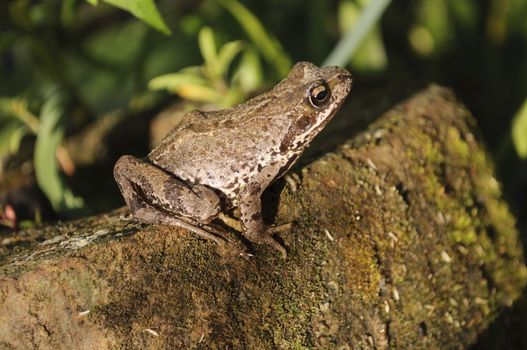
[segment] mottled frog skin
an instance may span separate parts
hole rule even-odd
[[[181,226],[218,243],[223,243],[224,239],[217,226],[210,224],[214,219],[221,218],[228,224],[241,230],[243,235],[251,241],[271,244],[285,256],[286,249],[274,239],[273,234],[288,229],[291,225],[269,226],[263,223],[261,212],[261,195],[270,184],[283,175],[295,162],[312,140],[334,116],[350,92],[352,85],[351,73],[341,68],[335,67],[319,68],[309,62],[300,62],[293,67],[289,75],[272,89],[244,103],[228,109],[209,112],[191,111],[183,119],[144,160],[127,155],[120,158],[114,167],[114,175],[124,198],[132,213],[138,218],[149,223]],[[241,226],[223,214],[234,207],[239,207]]]

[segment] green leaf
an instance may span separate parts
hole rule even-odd
[[[171,34],[171,32],[161,16],[153,0],[102,0],[105,2],[131,13],[136,17],[141,20],[158,30],[166,34]],[[97,0],[86,0],[93,5],[97,5]]]
[[[201,77],[191,73],[179,72],[181,73],[172,73],[159,76],[151,80],[148,84],[148,88],[152,90],[162,90],[164,89],[172,91],[183,85],[193,84],[194,85],[207,85],[209,84],[207,80]]]
[[[14,119],[13,119],[0,122],[0,157],[6,154],[13,154],[17,152],[19,148],[20,143],[22,139],[29,131],[25,125]]]
[[[47,98],[42,107],[40,118],[40,124],[35,146],[34,158],[35,170],[37,182],[50,201],[55,210],[62,211],[69,209],[80,208],[83,204],[81,199],[73,194],[66,185],[58,170],[58,163],[56,157],[56,150],[63,137],[63,131],[61,123],[61,118],[63,114],[64,99],[62,94],[55,89]]]
[[[215,89],[210,86],[199,84],[185,84],[176,88],[174,91],[183,98],[189,100],[201,102],[205,102],[216,103],[222,100],[224,96],[219,92]]]
[[[17,98],[7,98],[3,97],[5,98],[0,98],[0,122],[4,120],[10,119],[14,119],[28,127],[28,131],[35,133],[37,132],[39,122],[36,116],[33,115],[29,110],[27,106],[27,101],[23,99]]]
[[[512,131],[511,129],[513,143],[515,147],[516,151],[518,155],[521,159],[527,159],[527,97],[523,104],[517,113],[514,117],[512,124]]]
[[[205,66],[211,68],[215,66],[217,62],[217,53],[215,41],[214,37],[214,33],[210,27],[203,27],[199,33],[198,40],[200,51],[205,63]]]
[[[154,90],[165,89],[169,91],[174,92],[181,96],[182,98],[194,101],[207,102],[216,102],[221,100],[223,95],[215,89],[211,87],[210,82],[202,77],[187,73],[183,73],[175,73],[163,75],[155,78],[150,81],[148,85],[150,89]]]
[[[0,121],[7,119],[11,117],[11,112],[10,103],[11,99],[9,98],[4,97],[0,97]]]
[[[258,49],[266,60],[272,65],[278,74],[282,77],[287,75],[291,67],[291,61],[278,40],[268,33],[260,21],[244,6],[236,0],[219,0],[217,1],[230,12],[241,25],[253,43]]]
[[[261,87],[264,78],[263,75],[262,68],[259,56],[255,49],[252,47],[248,47],[243,53],[240,64],[233,77],[233,81],[239,86],[245,95],[247,95]]]
[[[197,76],[201,76],[203,68],[201,67],[203,66],[188,66],[181,69],[180,69],[179,73],[182,73],[189,74]]]
[[[226,75],[229,67],[236,55],[242,50],[243,46],[243,41],[234,41],[226,44],[222,46],[222,47],[219,51],[217,58],[217,64],[215,68],[215,72],[218,76],[222,76]]]

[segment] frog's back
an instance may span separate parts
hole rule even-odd
[[[269,158],[274,149],[278,149],[280,145],[274,143],[282,137],[276,137],[288,129],[287,120],[274,120],[270,123],[269,106],[274,100],[260,98],[255,101],[251,100],[250,109],[245,105],[221,111],[207,112],[193,111],[149,154],[148,158],[155,164],[179,178],[192,183],[201,183],[228,193],[228,188],[242,182],[246,182],[263,166],[269,162]]]
[[[295,65],[288,77],[278,84],[271,90],[252,99],[243,104],[224,110],[209,112],[192,111],[148,156],[151,162],[177,177],[188,182],[204,184],[227,193],[230,186],[242,186],[255,177],[262,176],[262,169],[268,169],[266,176],[279,176],[281,167],[294,161],[317,132],[311,130],[329,116],[333,109],[319,112],[306,103],[306,95],[316,82],[319,86],[324,73],[329,78],[340,72],[336,67],[320,69],[309,63],[303,62]]]

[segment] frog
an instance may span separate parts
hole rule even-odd
[[[345,69],[336,66],[319,67],[309,62],[298,62],[292,68],[288,75],[271,89],[241,104],[223,110],[211,111],[192,110],[186,113],[182,119],[144,159],[125,154],[119,158],[114,167],[114,177],[130,211],[136,218],[147,223],[181,227],[221,245],[228,241],[221,224],[234,228],[249,242],[269,244],[287,258],[287,250],[274,235],[290,230],[293,224],[271,225],[265,223],[262,216],[262,193],[274,182],[285,174],[294,165],[313,139],[335,115],[347,98],[352,88],[352,74]],[[239,219],[226,214],[235,209],[239,211]]]

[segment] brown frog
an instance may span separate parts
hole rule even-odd
[[[180,226],[218,243],[224,242],[221,232],[211,222],[218,217],[228,225],[237,228],[250,241],[270,244],[286,256],[285,248],[272,235],[290,228],[290,224],[271,226],[264,224],[262,217],[261,195],[268,186],[290,169],[315,136],[320,132],[336,113],[350,92],[352,85],[352,76],[348,71],[337,67],[320,68],[308,62],[300,62],[294,66],[288,76],[271,90],[232,108],[212,112],[192,111],[143,159],[123,155],[115,165],[114,175],[124,198],[132,213],[138,218],[149,223]],[[228,217],[223,213],[235,207],[239,208],[240,222]]]

